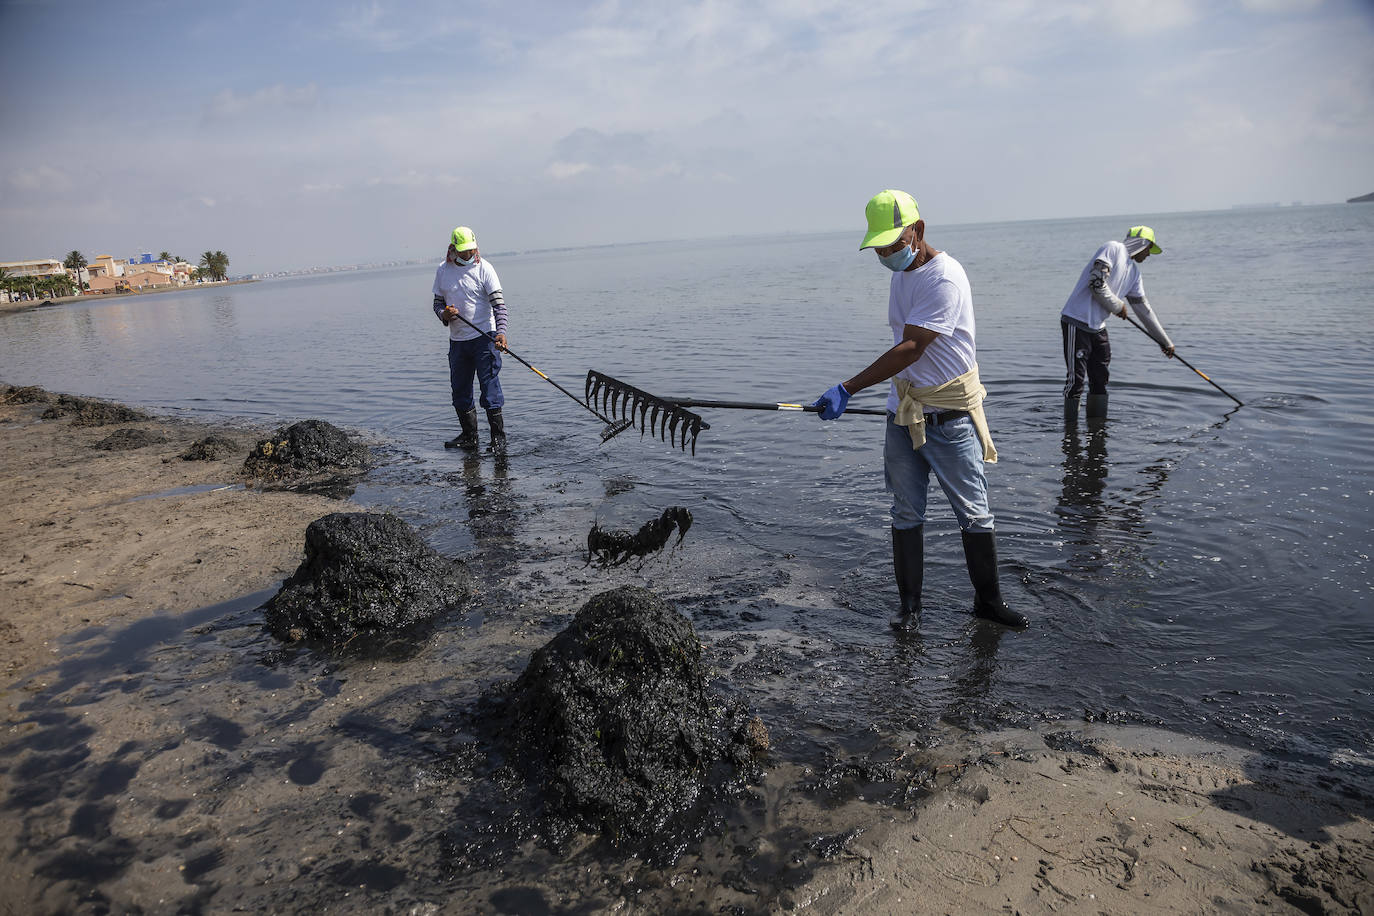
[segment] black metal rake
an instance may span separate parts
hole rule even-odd
[[[699,432],[711,426],[703,418],[675,402],[661,398],[595,370],[589,370],[586,377],[585,398],[587,406],[593,409],[599,399],[602,412],[632,426],[637,422],[642,435],[646,430],[659,436],[661,440],[678,445],[685,451],[690,441],[693,456]]]
[[[687,407],[781,411],[819,412],[820,408],[813,405],[776,402],[750,402],[660,397],[595,370],[588,370],[585,389],[587,404],[592,405],[600,400],[603,411],[613,417],[617,415],[639,425],[642,434],[646,430],[676,445],[680,439],[684,451],[689,440],[694,454],[697,436],[711,425]],[[861,408],[847,409],[846,414],[887,415],[884,409]]]

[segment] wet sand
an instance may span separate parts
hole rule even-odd
[[[461,626],[462,664],[434,673],[421,664],[337,666],[308,661],[305,678],[240,657],[263,646],[253,598],[296,568],[307,523],[349,504],[309,495],[239,489],[237,471],[257,434],[159,419],[131,425],[161,432],[169,441],[126,452],[90,449],[115,429],[38,420],[42,405],[0,405],[0,705],[5,714],[0,763],[0,912],[379,912],[793,912],[830,914],[1036,912],[1374,912],[1374,810],[1365,784],[1160,732],[1121,731],[1071,723],[999,735],[943,734],[929,747],[886,738],[895,755],[879,776],[849,779],[845,791],[816,792],[817,774],[789,762],[781,748],[739,819],[666,867],[579,844],[560,857],[526,848],[524,862],[483,855],[484,838],[444,832],[481,791],[467,771],[425,746],[404,756],[392,747],[397,735],[434,717],[416,712],[404,695],[433,680],[458,704],[469,682],[515,673],[544,638],[536,608]],[[145,679],[168,633],[190,635],[171,649],[195,657],[183,683]],[[218,462],[187,462],[176,456],[210,431],[233,437],[243,450]],[[141,638],[139,651],[113,652],[102,640]]]
[[[260,590],[287,576],[299,564],[304,526],[325,513],[343,510],[343,503],[319,496],[246,489],[238,471],[262,430],[212,427],[172,420],[76,428],[66,419],[40,420],[45,404],[0,404],[0,584],[6,596],[0,616],[0,674],[10,683],[53,661],[58,640],[85,627],[127,623],[158,613],[176,614]],[[185,461],[178,457],[193,442],[212,433],[222,434],[242,446],[234,455],[215,461]],[[129,451],[95,450],[92,446],[123,427],[166,435],[168,441]]]

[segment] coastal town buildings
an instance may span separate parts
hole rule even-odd
[[[47,258],[0,262],[0,271],[7,281],[6,288],[0,290],[0,301],[11,301],[21,298],[35,298],[35,293],[24,289],[24,280],[35,282],[66,275],[86,294],[103,294],[188,285],[195,282],[195,266],[187,262],[156,259],[147,252],[127,259],[120,259],[108,254],[99,255],[83,268],[69,270],[59,259]]]

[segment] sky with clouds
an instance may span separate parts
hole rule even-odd
[[[235,274],[441,255],[452,226],[471,225],[488,252],[651,240],[845,230],[860,232],[865,199],[885,186],[910,190],[930,224],[1216,209],[1267,201],[1327,203],[1374,191],[1374,0],[835,0],[527,2],[233,2],[0,0],[0,259],[169,251],[194,259],[207,248],[226,251]]]

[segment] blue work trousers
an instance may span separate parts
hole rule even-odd
[[[933,473],[949,500],[962,530],[973,532],[993,531],[994,519],[989,508],[986,477],[983,466],[983,449],[977,437],[971,417],[965,415],[940,423],[926,422],[926,443],[918,450],[913,448],[908,428],[895,423],[892,413],[888,413],[884,453],[886,488],[893,494],[892,528],[907,530],[925,523],[929,477]]]
[[[448,355],[452,393],[452,404],[457,412],[464,413],[474,408],[473,391],[474,375],[480,388],[480,405],[487,410],[501,409],[505,401],[498,375],[502,365],[499,351],[491,338],[484,335],[465,340],[451,340]]]

